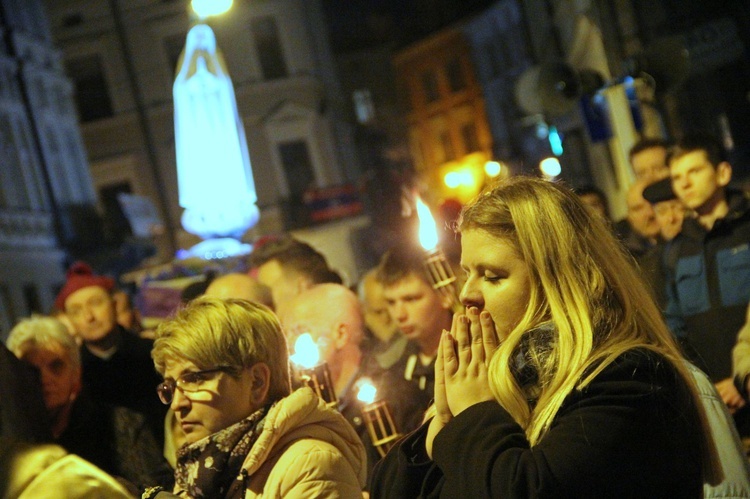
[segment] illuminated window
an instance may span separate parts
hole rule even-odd
[[[251,22],[251,27],[260,64],[264,79],[269,80],[288,77],[288,71],[279,34],[278,28],[275,18],[268,16],[254,18]]]

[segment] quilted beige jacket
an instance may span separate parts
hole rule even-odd
[[[366,454],[359,437],[348,423],[337,411],[327,408],[322,400],[309,388],[303,388],[278,402],[269,412],[265,420],[263,431],[248,455],[243,466],[249,476],[246,498],[267,497],[290,498],[361,498],[366,478]]]

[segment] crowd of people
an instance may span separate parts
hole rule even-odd
[[[740,437],[750,436],[750,206],[748,196],[729,187],[732,169],[717,141],[697,134],[673,144],[651,139],[637,143],[630,156],[636,179],[627,194],[628,217],[616,223],[609,218],[609,202],[595,187],[574,191],[560,183],[519,175],[489,187],[462,210],[455,229],[461,243],[460,311],[435,287],[425,268],[425,252],[405,242],[391,249],[350,288],[323,255],[307,244],[285,235],[256,249],[249,257],[250,272],[215,276],[183,293],[184,304],[152,330],[144,329],[116,282],[81,262],[71,265],[51,315],[26,318],[10,331],[0,356],[0,496],[27,497],[57,491],[73,498],[99,489],[102,497],[190,498],[308,497],[749,497],[750,485],[747,456]],[[384,444],[357,395],[364,383],[374,385],[396,439]],[[310,378],[295,360],[302,336],[310,340],[326,367],[324,379]],[[325,400],[315,388],[327,382],[334,396]]]

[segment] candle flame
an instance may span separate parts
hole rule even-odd
[[[427,251],[434,250],[438,243],[438,235],[435,221],[429,209],[419,196],[416,196],[416,205],[419,222],[419,238],[421,246]]]
[[[358,389],[357,399],[367,404],[371,404],[375,399],[377,392],[377,390],[372,382],[367,378],[363,378],[357,383]]]
[[[304,333],[299,336],[295,342],[294,349],[294,354],[290,356],[290,359],[293,363],[306,369],[310,369],[314,367],[318,364],[320,356],[317,345],[316,344],[309,333]]]

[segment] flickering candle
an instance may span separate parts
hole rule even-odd
[[[381,456],[384,456],[393,445],[401,436],[395,424],[391,414],[389,406],[385,400],[376,401],[377,391],[373,383],[368,378],[362,378],[358,383],[358,393],[357,398],[365,404],[362,409],[362,413],[364,421],[373,444]]]
[[[290,355],[290,359],[297,368],[297,372],[300,379],[310,387],[329,407],[337,408],[338,402],[331,377],[329,368],[326,362],[320,362],[320,355],[316,344],[309,333],[304,333],[297,338],[294,348],[294,354]]]
[[[459,298],[455,275],[444,253],[438,244],[437,230],[435,221],[429,209],[419,196],[416,196],[416,206],[419,223],[419,240],[426,253],[424,263],[426,271],[434,289],[449,300],[454,312],[461,312],[462,308]]]

